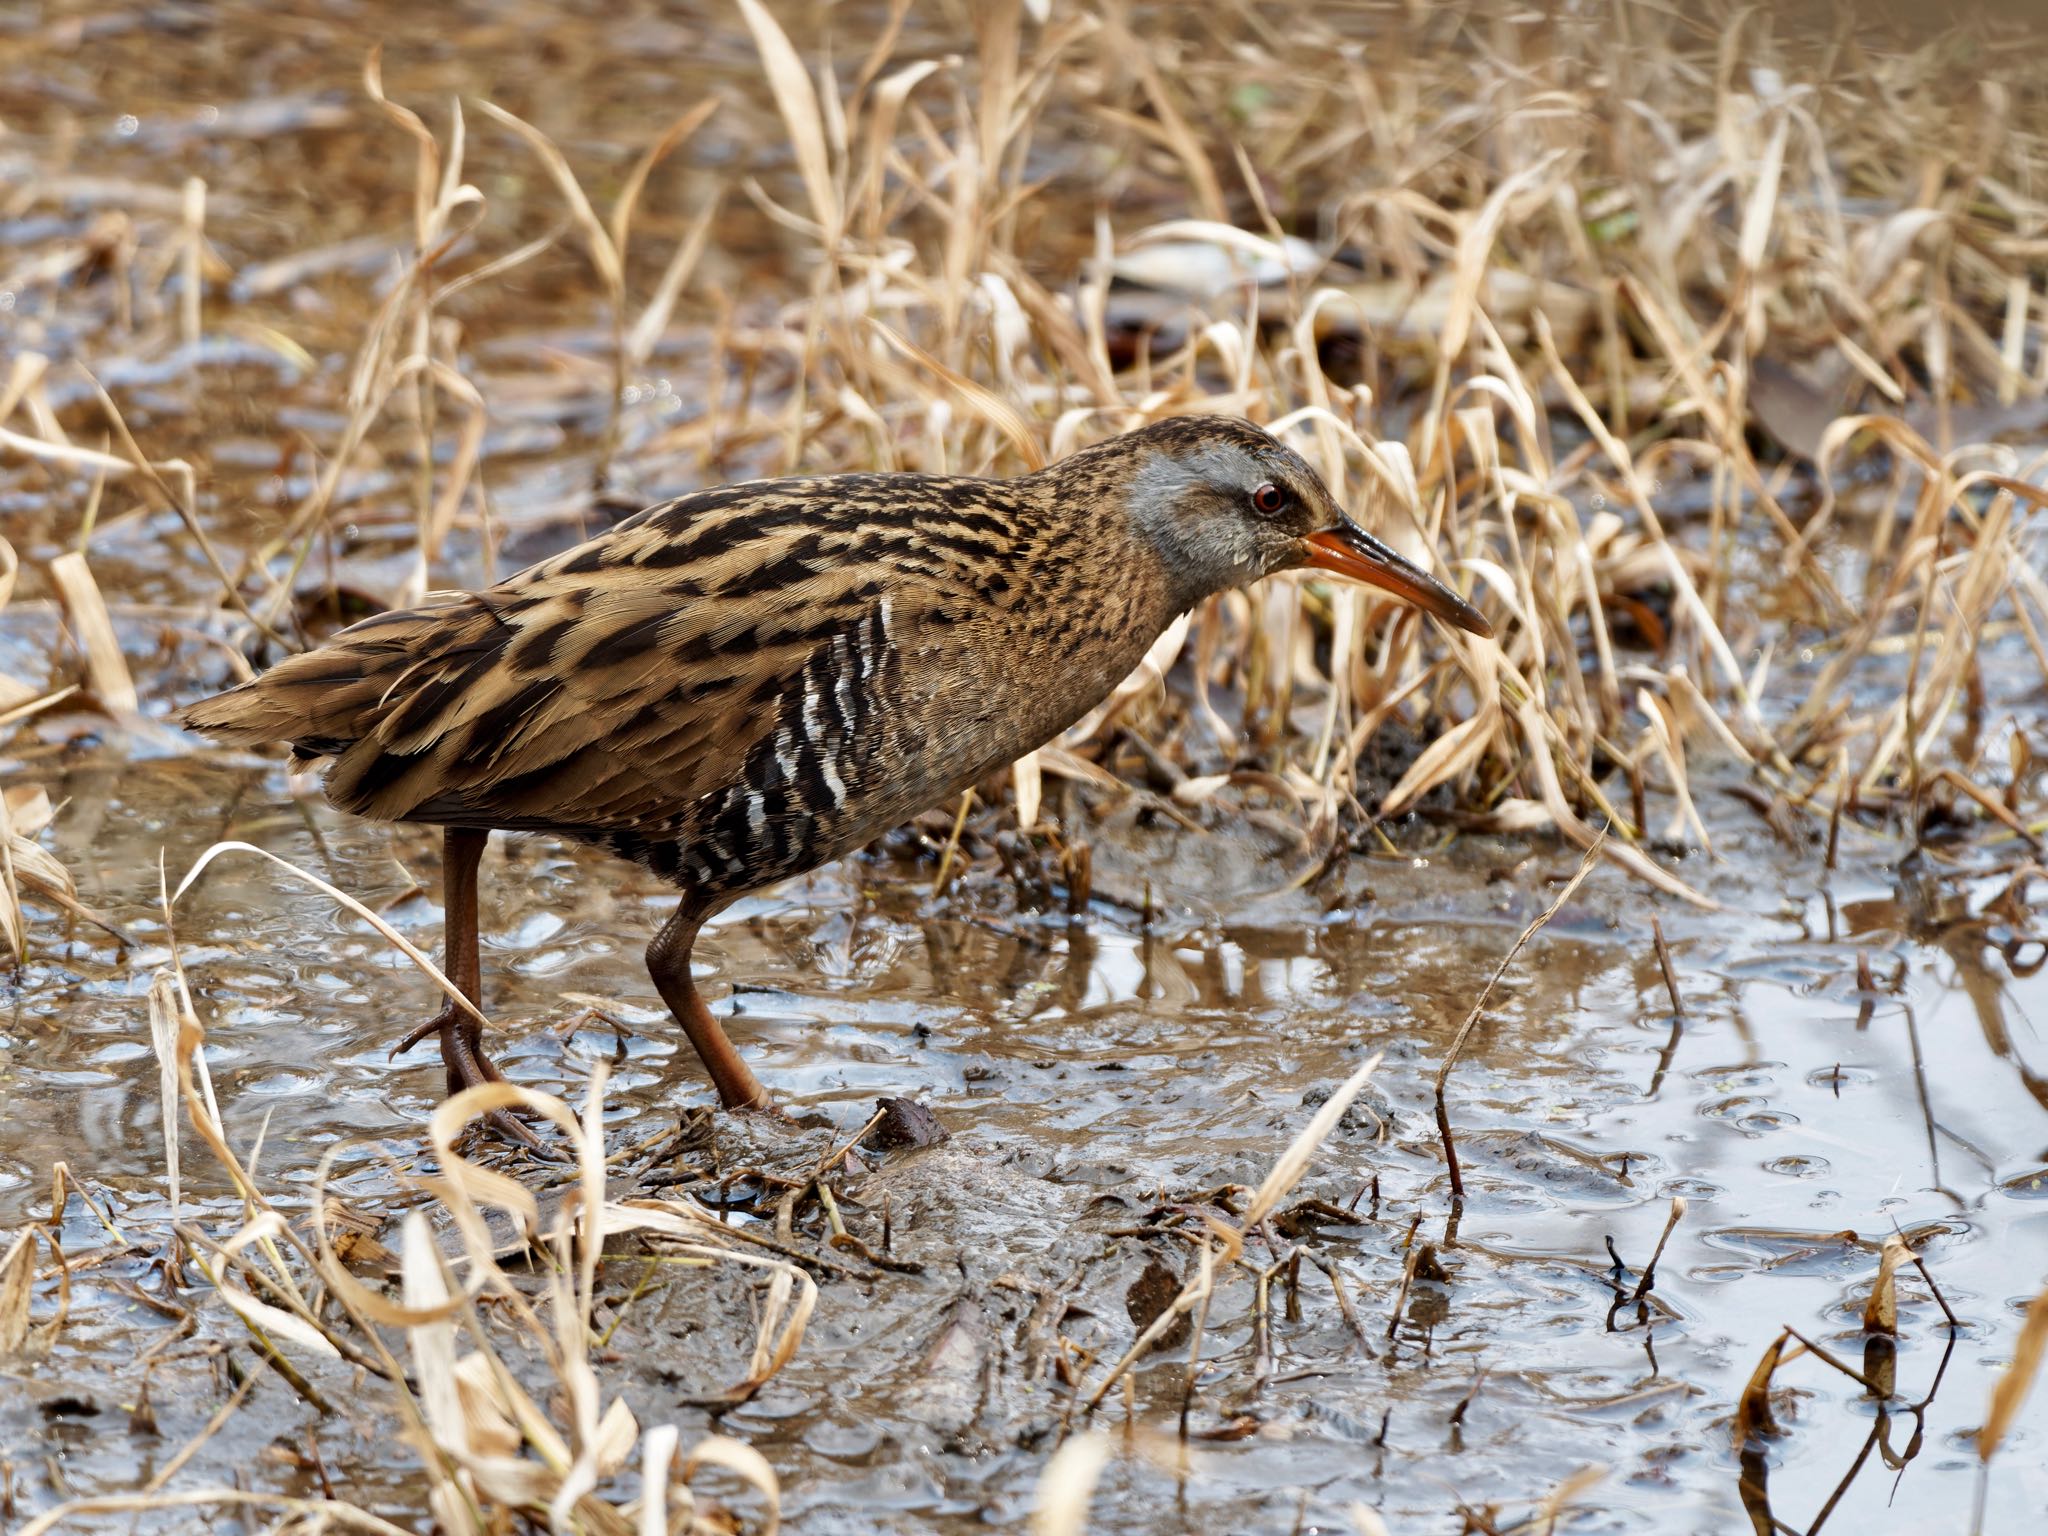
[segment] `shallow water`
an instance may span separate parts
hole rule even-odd
[[[1354,862],[1343,907],[1308,921],[1294,898],[1246,896],[1205,912],[1163,896],[1153,931],[1104,902],[1076,929],[1012,911],[988,876],[933,905],[917,872],[857,862],[728,913],[702,946],[741,1043],[779,1093],[852,1133],[881,1092],[924,1097],[958,1135],[850,1185],[853,1230],[872,1232],[887,1188],[896,1249],[927,1272],[834,1280],[798,1362],[723,1424],[769,1452],[804,1529],[961,1528],[1021,1518],[1064,1403],[1056,1385],[1023,1376],[999,1278],[1066,1288],[1072,1338],[1115,1353],[1132,1332],[1117,1304],[1143,1260],[1132,1229],[1156,1200],[1258,1179],[1324,1089],[1382,1050],[1377,1099],[1331,1138],[1304,1190],[1369,1214],[1306,1240],[1345,1279],[1367,1338],[1353,1338],[1320,1271],[1306,1267],[1296,1320],[1274,1320],[1268,1362],[1253,1358],[1249,1285],[1226,1288],[1212,1314],[1194,1426],[1242,1438],[1196,1441],[1184,1474],[1142,1461],[1112,1465],[1096,1508],[1104,1530],[1261,1530],[1332,1521],[1363,1499],[1399,1529],[1438,1529],[1451,1502],[1525,1499],[1585,1462],[1610,1467],[1581,1529],[1719,1531],[1740,1518],[1727,1415],[1758,1355],[1782,1324],[1860,1362],[1859,1307],[1885,1233],[1906,1232],[1963,1324],[1955,1348],[1923,1281],[1904,1279],[1898,1388],[1909,1404],[1934,1391],[1917,1453],[1896,1472],[1870,1460],[1833,1516],[1940,1522],[1968,1492],[1986,1389],[2048,1258],[2048,1129],[2037,983],[2009,973],[1995,921],[1919,931],[1874,842],[1829,882],[1758,835],[1732,837],[1704,883],[1732,909],[1717,917],[1665,912],[1686,1014],[1675,1026],[1635,891],[1601,872],[1532,944],[1471,1041],[1450,1098],[1469,1191],[1453,1237],[1428,1082],[1469,1001],[1568,865],[1554,852],[1461,842],[1453,860]],[[58,1156],[126,1222],[163,1211],[156,1085],[140,991],[164,951],[152,907],[157,849],[175,872],[217,837],[240,836],[335,879],[426,944],[439,917],[405,872],[432,873],[426,841],[289,800],[279,775],[190,761],[126,762],[88,751],[50,784],[71,801],[55,843],[93,901],[139,940],[125,964],[100,935],[42,947],[10,1007],[0,1214],[36,1212]],[[335,1187],[361,1204],[420,1161],[419,1127],[439,1087],[431,1050],[390,1064],[387,1043],[432,1004],[367,927],[248,857],[223,862],[177,911],[216,1086],[238,1146],[262,1136],[270,1186],[289,1190],[338,1139]],[[486,961],[502,1062],[517,1080],[574,1096],[593,1059],[615,1060],[613,1133],[621,1146],[648,1140],[705,1090],[651,1010],[637,955],[662,897],[645,877],[611,861],[532,840],[489,856]],[[137,1343],[166,1327],[106,1284],[148,1271],[142,1250],[84,1279],[59,1350],[18,1380],[4,1435],[57,1456],[19,1464],[32,1507],[57,1489],[130,1487],[216,1407],[196,1360],[156,1368],[154,1441],[127,1428]],[[1874,1432],[1902,1455],[1916,1428],[1896,1407],[1887,1426],[1857,1385],[1810,1359],[1785,1367],[1768,1489],[1780,1519],[1808,1521]],[[656,1417],[740,1374],[748,1329],[680,1326],[722,1310],[681,1285],[629,1312],[611,1382]],[[1995,1530],[2040,1507],[2039,1406],[1990,1487]],[[403,1469],[346,1417],[317,1426],[330,1471],[360,1493]],[[299,1405],[277,1384],[200,1458],[217,1473],[255,1455]],[[1689,1203],[1644,1304],[1617,1305],[1606,1244],[1639,1270],[1677,1194]],[[1417,1289],[1387,1336],[1406,1236],[1418,1217],[1449,1278]],[[1104,862],[1147,859],[1168,877],[1194,856],[1108,818]],[[1170,1428],[1180,1408],[1178,1365],[1140,1372],[1136,1422]],[[1940,891],[1982,907],[1999,883],[1950,879]],[[66,1244],[105,1240],[74,1200]],[[97,1417],[52,1412],[55,1394],[90,1397]],[[1282,867],[1243,858],[1217,885]],[[1859,993],[1857,953],[1869,953],[1876,991]]]
[[[1599,870],[1509,971],[1456,1070],[1448,1097],[1468,1194],[1454,1211],[1429,1093],[1442,1054],[1497,965],[1577,861],[1556,843],[1443,836],[1422,822],[1393,830],[1408,855],[1350,858],[1306,893],[1289,890],[1299,855],[1230,813],[1197,839],[1101,797],[1087,810],[1100,898],[1080,922],[1023,910],[989,856],[935,901],[931,865],[900,854],[853,861],[732,908],[699,946],[715,1005],[775,1092],[845,1140],[884,1093],[926,1099],[955,1138],[846,1181],[848,1226],[924,1269],[833,1277],[799,1358],[745,1407],[717,1414],[688,1402],[745,1374],[751,1293],[730,1278],[674,1278],[627,1305],[637,1274],[607,1281],[622,1321],[601,1366],[642,1418],[741,1435],[770,1458],[799,1531],[1018,1529],[1073,1406],[1058,1361],[1114,1359],[1135,1334],[1123,1302],[1148,1253],[1183,1262],[1180,1239],[1130,1236],[1159,1208],[1260,1178],[1331,1086],[1383,1050],[1373,1090],[1325,1145],[1302,1189],[1356,1216],[1251,1246],[1258,1267],[1302,1249],[1295,1301],[1259,1318],[1243,1273],[1218,1292],[1182,1446],[1182,1365],[1155,1359],[1097,1417],[1131,1436],[1096,1495],[1100,1531],[1342,1530],[1361,1501],[1401,1532],[1459,1529],[1459,1504],[1516,1517],[1578,1467],[1605,1466],[1570,1529],[1710,1533],[1740,1528],[1763,1499],[1786,1526],[1956,1528],[1976,1486],[1973,1429],[2048,1264],[2048,1051],[2032,892],[1995,909],[2017,849],[1926,850],[1875,826],[1844,825],[1839,869],[1708,786],[1718,861],[1694,854],[1682,871],[1725,910],[1694,913]],[[85,1199],[63,1207],[65,1251],[106,1255],[73,1277],[68,1323],[47,1357],[0,1366],[0,1493],[23,1515],[71,1494],[140,1489],[222,1404],[249,1359],[216,1304],[188,1337],[157,1307],[167,1187],[144,994],[169,952],[157,888],[224,837],[254,842],[356,894],[423,947],[439,938],[433,838],[342,818],[269,765],[59,712],[0,744],[0,783],[39,783],[64,807],[46,841],[133,945],[41,913],[30,966],[0,984],[0,1226],[41,1217],[58,1161],[136,1245],[115,1244]],[[238,268],[404,228],[410,152],[354,90],[363,43],[384,36],[390,89],[421,104],[456,87],[524,111],[576,153],[615,168],[675,109],[677,49],[736,99],[697,147],[711,168],[775,143],[743,35],[685,18],[566,29],[539,73],[520,13],[449,29],[383,4],[313,19],[226,8],[227,26],[170,6],[30,18],[0,86],[1,156],[45,172],[213,184],[209,231]],[[369,927],[251,855],[226,855],[176,912],[226,1124],[285,1206],[332,1151],[334,1189],[373,1210],[425,1164],[420,1128],[441,1087],[431,1049],[390,1062],[388,1045],[433,1007],[428,988]],[[539,838],[494,844],[485,864],[485,969],[498,1058],[515,1080],[573,1097],[603,1059],[617,1146],[653,1145],[706,1088],[653,1002],[639,956],[666,899],[651,876]],[[89,357],[151,441],[201,462],[216,512],[268,527],[304,486],[290,427],[332,419],[376,254],[238,305],[240,330],[185,358],[24,290],[9,318],[37,347]],[[575,260],[553,253],[464,314],[494,394],[491,484],[510,538],[550,539],[589,467],[604,327]],[[268,1375],[179,1480],[337,1493],[413,1522],[415,1460],[336,1370],[310,1377],[339,1407],[324,1418]],[[144,605],[189,603],[207,591],[170,518],[121,513],[93,541],[150,712],[222,680],[220,656]],[[1862,1369],[1859,1311],[1885,1235],[1905,1232],[1961,1324],[1952,1334],[1921,1275],[1903,1275],[1897,1397],[1883,1413],[1860,1385],[1809,1356],[1779,1370],[1768,1465],[1741,1465],[1729,1429],[1743,1382],[1784,1325]],[[27,582],[0,626],[0,669],[26,676],[51,647],[33,568],[76,532],[84,495],[10,469],[0,492]],[[2048,1503],[2048,1391],[2023,1416],[1988,1482],[1986,1530],[2028,1530]],[[690,411],[687,348],[639,385],[629,462],[650,490],[692,461],[661,434]],[[519,239],[546,226],[552,204],[528,162],[480,151],[479,180]],[[737,198],[712,275],[774,284],[782,236]],[[187,1219],[230,1219],[230,1192],[189,1144]],[[400,569],[368,540],[347,552],[345,581],[376,593]],[[1398,1296],[1409,1239],[1434,1243],[1444,1274]],[[403,535],[388,481],[366,476],[347,495]],[[720,1125],[723,1166],[769,1159],[756,1131]],[[1648,930],[1653,911],[1669,937],[1684,1013],[1675,1017]],[[1631,1298],[1677,1195],[1688,1203],[1647,1294]],[[259,338],[285,317],[315,364],[287,365]],[[2041,701],[2018,685],[1990,709],[2038,720]],[[44,239],[27,214],[0,228],[10,250]],[[90,223],[78,193],[34,214]]]

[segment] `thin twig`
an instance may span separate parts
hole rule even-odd
[[[1445,1091],[1448,1078],[1497,984],[1531,938],[1546,925],[1590,873],[1607,839],[1603,830],[1586,851],[1577,870],[1542,913],[1527,926],[1494,971],[1452,1041],[1434,1083],[1435,1114],[1445,1154],[1453,1199],[1463,1199],[1464,1188],[1447,1109]]]

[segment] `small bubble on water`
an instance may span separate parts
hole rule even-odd
[[[1828,1172],[1831,1166],[1825,1158],[1814,1156],[1798,1156],[1794,1155],[1773,1159],[1762,1164],[1766,1171],[1785,1176],[1800,1178],[1814,1178]]]
[[[211,126],[218,122],[220,115],[219,107],[210,104],[201,107],[197,113],[198,120],[202,125]]]
[[[1658,1187],[1659,1197],[1682,1196],[1693,1202],[1712,1200],[1724,1192],[1721,1187],[1705,1180],[1693,1177],[1681,1177],[1667,1181]]]
[[[10,312],[15,308],[16,296],[12,291],[0,290],[0,313]]]
[[[1765,1111],[1744,1116],[1735,1122],[1738,1129],[1751,1136],[1760,1136],[1801,1123],[1796,1115],[1780,1111]]]
[[[123,114],[116,122],[116,133],[122,137],[131,137],[139,131],[139,118],[132,114]]]

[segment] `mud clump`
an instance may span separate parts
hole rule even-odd
[[[867,1150],[878,1153],[935,1146],[948,1140],[951,1134],[928,1107],[912,1099],[891,1096],[878,1099],[876,1107],[878,1119],[861,1144]]]

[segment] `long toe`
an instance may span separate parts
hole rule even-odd
[[[410,1031],[394,1044],[388,1054],[390,1058],[395,1058],[408,1052],[431,1037],[440,1036],[460,1022],[457,1011],[452,1003],[443,1007],[441,1011]],[[447,1053],[444,1046],[444,1060]]]
[[[471,1021],[465,1018],[449,1018],[439,1031],[448,1091],[451,1097],[467,1088],[506,1080],[480,1046],[480,1038]],[[542,1144],[525,1125],[506,1109],[496,1109],[486,1113],[485,1122],[504,1139],[533,1150],[539,1150]]]
[[[532,1151],[538,1152],[543,1150],[542,1143],[524,1123],[508,1110],[500,1109],[489,1111],[485,1117],[486,1124],[504,1140]]]

